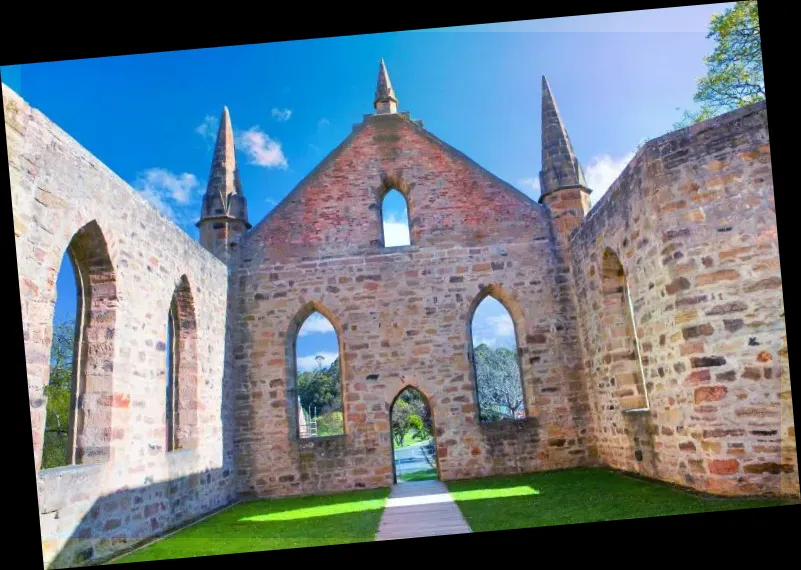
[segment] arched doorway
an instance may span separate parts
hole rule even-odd
[[[390,408],[390,432],[393,466],[393,479],[395,484],[438,479],[438,467],[432,410],[425,395],[414,387],[408,386],[397,395]]]

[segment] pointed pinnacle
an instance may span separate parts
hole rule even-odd
[[[397,105],[397,99],[388,74],[384,60],[381,57],[380,62],[377,87],[374,102],[374,106],[379,113],[394,113]]]
[[[583,171],[577,159],[560,113],[545,75],[542,75],[542,170],[540,174],[540,183],[542,195],[563,187],[576,186],[586,186]]]

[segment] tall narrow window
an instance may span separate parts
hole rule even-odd
[[[398,190],[393,189],[386,193],[382,202],[382,214],[384,247],[403,246],[410,245],[410,232],[408,210],[406,199]]]
[[[294,401],[290,402],[295,411],[297,422],[297,435],[301,438],[308,438],[332,436],[344,434],[344,422],[342,392],[342,373],[337,334],[331,322],[318,312],[313,311],[304,319],[297,319],[300,325],[297,330],[294,342]]]
[[[166,395],[167,406],[166,407],[166,421],[167,433],[166,450],[171,451],[176,450],[175,423],[177,422],[178,410],[176,404],[176,371],[175,367],[176,357],[175,326],[176,313],[174,304],[173,302],[168,313],[167,324],[167,334],[166,353],[167,357],[166,368],[167,372]]]
[[[609,380],[616,388],[621,410],[626,411],[643,410],[648,409],[647,395],[644,383],[644,375],[631,298],[624,269],[617,255],[612,250],[604,250],[601,273],[603,302],[601,325],[605,348],[608,352],[611,362],[609,366]]]
[[[96,222],[90,222],[74,235],[64,254],[56,284],[56,303],[53,322],[49,379],[45,391],[47,402],[42,454],[40,468],[44,469],[74,464],[103,462],[109,458],[113,386],[114,344],[117,296],[114,271],[103,234]]]
[[[517,350],[517,341],[514,323],[507,309],[496,299],[488,295],[480,301],[471,318],[471,347],[478,400],[480,422],[492,422],[525,418],[525,402]]]
[[[193,298],[186,276],[182,276],[175,290],[167,317],[166,338],[166,395],[166,451],[194,448],[197,444],[199,426],[197,414],[198,398],[197,328]]]
[[[72,447],[76,404],[74,378],[75,350],[77,326],[76,321],[78,305],[78,277],[68,251],[63,256],[56,284],[57,295],[54,316],[51,350],[49,383],[45,390],[47,398],[47,408],[41,468],[45,469],[68,465],[74,462],[74,455]]]

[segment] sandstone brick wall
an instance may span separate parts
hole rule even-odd
[[[781,493],[799,494],[779,256],[765,103],[754,105],[646,143],[570,240],[595,432],[601,462],[618,468],[708,491],[726,494]],[[621,413],[621,401],[613,380],[618,374],[615,344],[622,341],[603,321],[602,258],[605,248],[611,249],[622,263],[630,290],[650,408],[647,412]]]
[[[63,567],[97,560],[146,538],[233,500],[231,430],[224,422],[223,378],[227,283],[227,268],[157,212],[130,187],[49,120],[3,84],[3,98],[28,381],[44,560],[51,567]],[[89,270],[91,283],[85,382],[85,425],[97,428],[84,436],[82,464],[38,471],[47,403],[43,390],[49,376],[49,359],[57,275],[66,247],[83,227],[76,241],[80,266]],[[183,413],[191,417],[188,448],[165,454],[166,338],[168,308],[183,275],[182,308],[193,307],[194,362],[181,364],[193,373],[182,378],[184,391],[189,381],[197,404]]]
[[[555,247],[548,211],[485,172],[402,116],[372,116],[247,237],[235,278],[240,287],[237,312],[241,317],[237,349],[237,457],[242,492],[261,496],[332,491],[392,484],[389,406],[399,391],[409,384],[419,388],[429,400],[433,411],[440,477],[445,480],[581,465],[588,460],[585,417],[589,411],[588,397],[579,378],[580,367],[567,272],[555,262]],[[291,438],[293,408],[287,405],[287,345],[291,326],[314,308],[327,317],[337,330],[342,350],[346,435],[313,441]],[[468,317],[484,294],[493,294],[506,305],[516,325],[528,417],[524,422],[478,425],[473,376],[469,360]],[[380,201],[388,187],[402,190],[410,204],[412,246],[383,249],[380,242]]]

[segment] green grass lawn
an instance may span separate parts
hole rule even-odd
[[[437,479],[437,472],[435,468],[430,468],[430,469],[412,472],[397,476],[398,482],[404,482],[419,481],[432,480]]]
[[[244,502],[151,545],[117,560],[113,563],[121,563],[224,554],[373,541],[390,490],[386,488],[329,495],[260,500]]]
[[[670,486],[625,476],[605,469],[577,469],[566,471],[445,483],[474,532],[545,526],[727,510],[788,504],[780,500],[703,498]]]
[[[411,432],[407,432],[404,436],[403,442],[399,445],[395,444],[396,449],[404,448],[417,443],[428,441],[431,436],[427,436],[421,439]]]

